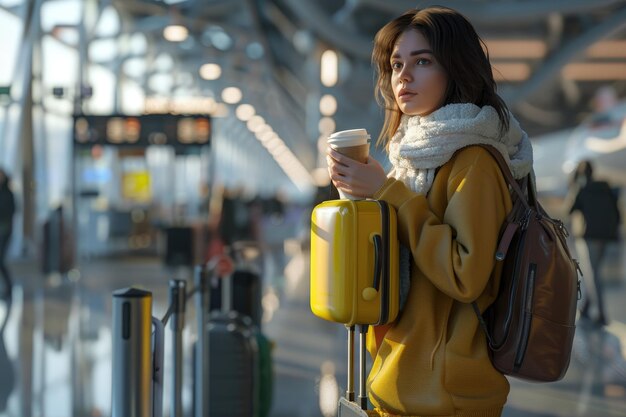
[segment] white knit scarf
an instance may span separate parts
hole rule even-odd
[[[522,178],[531,172],[533,160],[532,149],[528,136],[520,127],[516,119],[510,114],[509,129],[505,134],[501,134],[498,115],[494,108],[490,106],[479,107],[473,104],[449,104],[426,116],[402,116],[400,126],[390,142],[389,158],[394,168],[389,175],[404,182],[414,192],[427,194],[432,185],[437,168],[445,164],[457,150],[470,145],[479,144],[489,144],[498,149],[503,155],[516,179]]]

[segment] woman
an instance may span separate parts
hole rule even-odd
[[[5,264],[5,259],[8,249],[12,232],[13,220],[15,209],[14,197],[12,192],[9,187],[9,178],[5,171],[0,168],[0,273],[4,281],[0,287],[0,298],[9,298],[11,293],[12,283],[9,272]]]
[[[411,251],[410,286],[401,315],[387,330],[368,333],[368,347],[374,360],[368,380],[370,400],[381,416],[500,416],[509,391],[507,379],[493,367],[489,359],[485,336],[470,303],[476,301],[482,312],[494,301],[498,290],[500,270],[494,258],[501,226],[512,205],[507,185],[496,161],[485,149],[471,145],[486,144],[494,146],[503,154],[516,178],[525,177],[532,170],[532,150],[528,138],[496,92],[490,64],[482,43],[471,24],[456,11],[441,7],[409,11],[388,23],[376,34],[372,59],[377,71],[376,95],[385,110],[385,122],[378,141],[387,148],[393,168],[387,177],[380,163],[370,158],[364,165],[328,149],[329,173],[335,186],[349,194],[388,201],[397,211],[399,240]]]

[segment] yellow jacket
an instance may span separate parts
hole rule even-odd
[[[373,197],[389,202],[398,212],[398,239],[412,251],[411,288],[403,311],[378,345],[371,327],[368,336],[368,348],[374,360],[368,379],[370,400],[382,416],[456,416],[489,417],[500,415],[509,391],[509,381],[490,364],[485,336],[470,303],[476,300],[482,312],[495,299],[499,283],[500,268],[494,258],[501,226],[512,205],[507,185],[496,162],[485,149],[474,146],[460,151],[439,169],[427,197],[414,193],[400,181],[391,177]]]

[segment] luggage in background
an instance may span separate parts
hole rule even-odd
[[[258,415],[259,358],[258,346],[251,319],[234,312],[213,312],[207,325],[205,335],[208,344],[209,358],[205,358],[209,363],[208,402],[208,417],[252,417]]]
[[[256,414],[250,414],[254,417],[268,417],[271,409],[274,383],[272,354],[273,344],[267,337],[254,326],[249,327],[250,322],[249,318],[233,313],[238,324],[239,330],[233,333],[247,333],[251,332],[256,343],[257,361],[258,366],[256,370],[258,376],[254,379],[258,382],[253,389],[256,394]],[[212,388],[208,403],[209,417],[223,415],[218,412],[225,407],[219,399],[214,401],[226,387],[221,387],[217,393]],[[228,386],[239,385],[248,385],[237,381],[242,379],[249,380],[250,369],[236,369],[227,379]],[[217,360],[213,359],[209,363],[210,384],[219,384],[222,380],[223,366],[218,369],[211,369]],[[223,355],[223,347],[214,347],[214,342],[209,342],[209,349],[210,355]],[[230,362],[246,354],[228,352],[224,361]],[[242,394],[237,394],[234,399],[228,397],[228,401],[242,402]],[[193,348],[193,358],[194,364],[196,359],[196,349]],[[218,326],[222,326],[225,322],[217,318]],[[222,414],[226,416],[245,415],[238,411],[239,414]],[[196,367],[194,367],[193,379],[196,380]],[[250,344],[246,342],[240,344],[244,346]],[[211,405],[212,401],[221,403]],[[249,388],[244,390],[249,393]],[[215,315],[220,314],[216,311]]]
[[[272,404],[274,383],[272,354],[273,346],[273,342],[266,337],[257,327],[255,332],[259,355],[259,366],[258,370],[259,374],[258,399],[258,417],[268,417],[270,414]]]
[[[232,305],[231,309],[244,316],[250,317],[254,325],[261,328],[262,312],[262,280],[260,275],[254,272],[246,270],[236,270],[231,277],[232,283]],[[223,290],[222,279],[216,281],[212,284],[210,306],[211,311],[218,311],[222,310]]]
[[[226,304],[221,311],[212,311],[209,315],[197,313],[199,330],[202,336],[194,347],[194,378],[195,391],[193,408],[195,417],[256,417],[258,413],[259,359],[257,339],[251,319],[236,312],[227,310]],[[201,308],[205,313],[210,309],[209,302],[213,288],[210,282],[204,282],[207,292],[204,296],[199,291],[197,308]],[[219,280],[224,282],[224,296],[231,296],[231,283],[229,278]],[[198,342],[202,343],[204,354],[198,355]],[[206,301],[202,301],[201,297],[206,297]]]
[[[332,200],[323,202],[314,208],[311,218],[311,246],[310,305],[314,314],[324,319],[348,325],[361,324],[384,324],[392,321],[396,318],[399,308],[399,245],[397,237],[396,211],[384,201],[368,200]]]
[[[210,313],[204,333],[208,357],[203,360],[208,360],[208,399],[206,403],[207,411],[203,417],[269,417],[273,393],[272,343],[260,330],[252,318],[238,311],[247,312],[256,317],[260,325],[261,315],[261,276],[249,269],[235,270],[230,278],[218,279],[209,285]],[[219,304],[220,308],[216,310],[214,302]],[[239,262],[238,266],[246,267]]]

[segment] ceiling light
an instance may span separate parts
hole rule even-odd
[[[330,116],[334,115],[337,109],[337,101],[333,95],[327,94],[322,96],[320,100],[320,113],[324,116]]]
[[[188,35],[188,30],[185,26],[181,25],[170,25],[165,27],[163,31],[163,35],[165,39],[171,42],[181,42],[187,39]]]
[[[277,163],[293,183],[302,191],[306,190],[309,186],[314,186],[315,182],[307,170],[303,167],[301,163],[292,153],[289,149],[288,149],[278,155],[272,155]]]
[[[265,124],[265,121],[261,116],[257,115],[252,117],[248,120],[247,125],[248,129],[253,132],[257,131],[262,126]]]
[[[255,112],[255,110],[253,106],[249,104],[240,104],[236,109],[236,117],[240,120],[245,122],[249,120],[250,118],[254,116]]]
[[[231,104],[235,104],[242,100],[242,93],[240,89],[236,87],[226,87],[222,92],[222,98],[225,103]]]
[[[255,134],[258,140],[263,144],[267,143],[273,139],[278,137],[276,133],[272,131],[266,131],[262,132],[258,132]]]
[[[332,87],[336,85],[338,78],[338,58],[337,53],[333,50],[325,50],[321,57],[321,72],[320,76],[322,84],[327,87]]]
[[[288,149],[286,145],[282,142],[276,146],[269,148],[268,149],[273,156],[278,157],[282,154],[286,152]]]
[[[328,145],[327,140],[328,140],[328,136],[324,135],[320,135],[318,139],[317,145],[318,151],[321,154],[325,154],[327,150]]]
[[[218,79],[221,75],[221,68],[218,64],[212,63],[209,63],[202,65],[199,71],[200,76],[204,79],[209,80],[214,80]]]
[[[333,132],[335,131],[336,125],[336,124],[333,118],[329,117],[324,117],[320,119],[318,126],[320,134],[325,135],[329,135]]]
[[[271,149],[278,146],[278,145],[283,144],[283,141],[278,136],[274,136],[274,137],[267,141],[262,144],[268,149]]]
[[[274,131],[273,130],[268,124],[263,124],[257,129],[255,129],[255,134],[258,138],[262,135],[266,133],[270,133]]]

